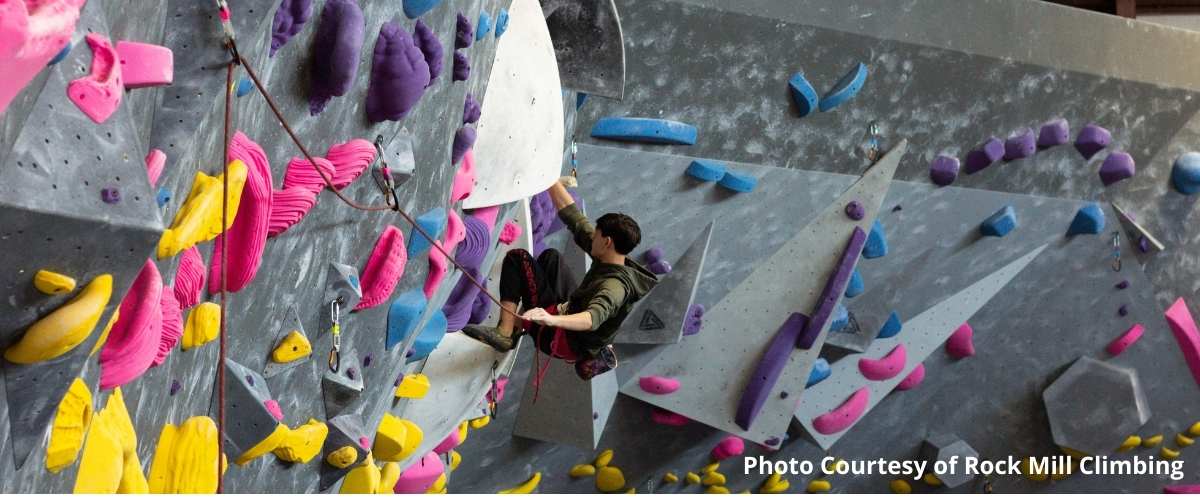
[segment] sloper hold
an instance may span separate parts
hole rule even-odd
[[[995,137],[990,137],[975,149],[968,153],[965,159],[964,172],[969,175],[979,172],[989,167],[1002,157],[1005,149],[1003,141]]]
[[[674,392],[680,387],[680,382],[673,378],[658,376],[644,376],[639,378],[639,386],[645,391],[649,393],[662,395]]]
[[[821,99],[819,103],[819,111],[826,112],[831,110],[851,99],[861,90],[868,76],[868,69],[866,65],[860,62],[839,80]]]
[[[240,292],[254,279],[262,262],[262,256],[265,249],[272,202],[272,178],[270,165],[264,150],[239,130],[230,139],[227,162],[239,161],[248,167],[247,177],[242,189],[237,215],[227,230],[216,237],[209,268],[208,291],[212,295],[219,293],[221,287],[222,255],[228,268],[224,270],[226,292]]]
[[[306,423],[290,430],[280,444],[273,451],[277,458],[284,461],[296,463],[307,463],[321,451],[328,434],[328,428],[326,424],[317,420],[310,418]]]
[[[290,39],[301,31],[311,16],[312,12],[312,0],[282,0],[273,18],[271,43],[268,57],[273,57],[279,49],[283,47]]]
[[[332,98],[345,95],[353,86],[357,71],[364,39],[364,16],[356,0],[328,0],[323,7],[320,24],[312,42],[312,54],[310,78],[309,107],[311,115],[319,115]]]
[[[124,91],[119,56],[107,37],[96,33],[90,33],[84,38],[93,54],[90,74],[72,81],[67,88],[68,97],[82,112],[96,123],[104,123],[116,110],[120,105]]]
[[[6,77],[0,85],[0,115],[12,100],[46,65],[49,60],[51,65],[57,54],[71,45],[71,37],[85,0],[60,0],[50,2],[33,3],[23,2],[7,2],[0,5],[0,17],[5,19],[4,33],[5,39],[0,47],[0,64],[6,68]]]
[[[718,161],[710,160],[696,159],[691,162],[685,173],[690,176],[701,181],[713,182],[721,180],[725,175],[728,168],[726,164]]]
[[[433,81],[439,77],[443,68],[443,57],[444,53],[442,45],[433,31],[421,21],[417,20],[414,26],[413,40],[422,53],[429,69],[429,76],[430,82],[427,86],[431,86]]]
[[[866,259],[871,259],[880,258],[886,256],[888,252],[888,247],[885,230],[881,222],[877,218],[873,224],[862,251],[862,257]]]
[[[1181,351],[1197,384],[1200,384],[1200,333],[1184,299],[1180,297],[1169,307],[1165,313],[1166,320],[1171,329]]]
[[[445,228],[447,223],[447,212],[445,208],[441,207],[437,207],[426,212],[417,217],[415,221],[418,226],[427,234],[432,238],[436,239],[441,237],[442,232]],[[420,232],[414,230],[410,232],[408,240],[407,254],[409,258],[413,258],[430,249],[431,244],[430,240],[424,237]]]
[[[327,460],[322,460],[320,467],[320,480],[319,487],[322,491],[327,489],[347,474],[352,467],[364,461],[370,451],[369,440],[362,418],[357,414],[345,414],[328,419],[328,435],[324,441],[321,454],[325,457],[344,447],[349,447],[356,451],[355,458],[344,468],[338,468],[329,464]]]
[[[1111,134],[1108,130],[1093,123],[1090,123],[1081,129],[1074,144],[1076,149],[1085,159],[1089,159],[1097,153],[1105,148],[1110,144],[1112,139]]]
[[[336,300],[340,302],[340,307],[344,310],[352,310],[362,298],[361,284],[357,270],[352,267],[335,262],[331,262],[327,271],[326,281],[322,304],[327,305]]]
[[[780,376],[808,321],[805,315],[793,312],[780,327],[764,351],[758,364],[743,390],[734,421],[744,429],[749,429],[758,415],[767,399],[771,395]]]
[[[396,121],[402,120],[422,96],[426,87],[430,85],[431,71],[424,54],[411,37],[398,22],[387,22],[381,26],[374,50],[371,74],[371,81],[367,92],[366,107],[368,119],[373,123],[389,120]]]
[[[45,466],[48,471],[56,474],[72,464],[77,460],[93,418],[92,391],[82,379],[76,378],[59,404],[52,424],[50,438],[46,450]]]
[[[1200,192],[1200,153],[1196,152],[1188,152],[1179,156],[1174,162],[1172,167],[1171,178],[1172,186],[1180,193],[1184,195],[1190,195]]]
[[[4,350],[4,359],[11,363],[28,364],[41,362],[60,357],[76,347],[90,336],[107,306],[112,294],[112,275],[103,274],[96,277],[75,297],[29,327],[17,342]]]
[[[413,353],[410,360],[418,360],[427,357],[440,343],[446,332],[447,321],[443,312],[439,309],[430,317],[412,345]]]
[[[789,80],[789,86],[792,98],[796,105],[799,112],[799,117],[804,117],[810,114],[814,110],[818,108],[819,100],[816,91],[808,80],[804,77],[803,73],[794,73]]]
[[[154,262],[148,259],[134,281],[120,306],[120,315],[100,352],[99,361],[101,369],[100,388],[106,390],[125,384],[141,376],[151,365],[157,354],[162,322],[161,299],[163,288],[161,277]]]
[[[743,440],[736,436],[726,436],[711,450],[710,455],[714,460],[719,461],[743,454],[745,450],[745,444]]]
[[[374,307],[386,301],[391,295],[403,273],[407,258],[403,234],[396,226],[388,225],[380,235],[362,273],[362,298],[353,310],[360,310]]]
[[[1082,356],[1046,388],[1042,394],[1054,444],[1083,453],[1092,455],[1110,453],[1114,446],[1139,429],[1151,418],[1151,412],[1136,370]]]
[[[982,236],[988,236],[1003,237],[1016,228],[1018,224],[1014,208],[1010,205],[1004,207],[983,221],[978,228]]]
[[[341,362],[337,372],[325,368],[321,383],[323,400],[327,419],[346,414],[349,408],[357,402],[364,388],[364,378],[360,360],[355,349],[352,348],[339,354]]]
[[[224,173],[213,177],[201,172],[196,172],[191,189],[187,198],[178,210],[170,227],[164,231],[158,245],[157,252],[158,260],[172,257],[198,243],[211,240],[231,226],[236,217],[241,198],[242,190],[248,175],[248,167],[242,162],[236,160],[228,164],[228,191],[226,197],[226,208],[227,218],[223,224],[221,220],[222,206],[221,194],[225,183]]]
[[[423,291],[414,289],[400,295],[393,301],[389,309],[386,334],[386,348],[389,352],[396,346],[402,344],[415,329],[427,304],[427,300]]]
[[[637,142],[657,144],[694,145],[697,139],[697,127],[680,122],[662,119],[646,118],[605,117],[601,119],[592,127],[591,137],[616,141]]]
[[[216,339],[219,332],[220,316],[220,305],[210,302],[203,302],[189,312],[184,328],[181,348],[185,351],[201,346]]]
[[[119,57],[121,69],[120,77],[123,81],[124,89],[133,89],[149,87],[170,85],[173,81],[173,52],[168,48],[154,44],[124,41],[118,41],[116,45],[116,52]]]
[[[1099,175],[1104,185],[1108,186],[1133,176],[1136,171],[1135,162],[1131,155],[1123,151],[1114,151],[1108,155],[1103,162],[1099,171]]]
[[[186,493],[215,494],[217,489],[217,475],[213,473],[217,470],[221,461],[218,451],[218,430],[212,419],[206,416],[193,416],[177,427],[171,424],[165,424],[161,432],[155,449],[148,479],[150,493],[159,494],[177,494]]]
[[[1082,234],[1101,234],[1105,225],[1105,216],[1100,206],[1095,203],[1089,203],[1078,210],[1068,229],[1067,236]]]
[[[858,389],[837,407],[813,419],[812,424],[813,429],[822,434],[833,434],[846,430],[851,426],[866,412],[870,394],[869,388],[864,386]]]
[[[797,340],[797,347],[801,349],[811,349],[822,330],[828,327],[827,323],[835,307],[844,293],[852,272],[864,247],[867,237],[860,227],[855,227],[838,262],[826,282],[824,289],[818,297],[818,301],[810,319],[804,326],[804,330]]]
[[[284,438],[288,429],[280,423],[268,408],[266,402],[272,399],[265,379],[259,374],[232,360],[226,359],[224,364],[225,400],[227,420],[224,430],[224,439],[227,444],[226,453],[239,465],[243,465],[249,461],[273,450]],[[214,398],[214,406],[218,403]]]
[[[406,16],[410,19],[415,19],[428,12],[441,3],[441,0],[403,0],[403,9]]]
[[[864,378],[875,381],[886,380],[894,377],[900,374],[906,365],[906,350],[903,344],[898,344],[885,356],[878,359],[874,359],[863,357],[858,360],[858,367]]]

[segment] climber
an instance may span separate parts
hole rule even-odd
[[[541,352],[576,364],[576,371],[585,379],[616,366],[616,359],[611,344],[621,324],[636,302],[646,295],[657,282],[656,276],[634,260],[627,257],[640,241],[640,229],[633,219],[624,214],[610,213],[600,216],[594,227],[578,208],[565,185],[573,185],[575,178],[567,175],[549,187],[549,194],[560,218],[573,236],[573,241],[592,257],[593,263],[581,281],[575,280],[556,249],[546,249],[536,259],[525,249],[511,249],[504,258],[499,289],[501,303],[507,312],[502,312],[497,328],[469,324],[463,329],[464,333],[503,352],[513,349],[521,335],[530,335]],[[507,311],[519,311],[518,302],[524,309],[519,326],[515,316]]]

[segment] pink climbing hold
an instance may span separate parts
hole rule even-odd
[[[500,242],[507,245],[511,244],[519,238],[522,233],[521,227],[512,221],[507,221],[503,227],[499,237]]]
[[[121,69],[121,76],[124,81],[124,88],[131,89],[170,85],[173,81],[173,53],[169,48],[153,44],[125,41],[119,41],[116,46],[116,51],[119,57]]]
[[[485,401],[488,403],[499,403],[504,399],[505,389],[509,380],[507,377],[500,377],[495,380],[492,387],[485,395]]]
[[[326,188],[326,182],[322,176],[312,164],[302,157],[295,157],[288,163],[283,180],[283,189],[286,190],[293,187],[302,187],[314,193],[319,193]],[[336,168],[329,160],[318,157],[314,157],[317,167],[332,181],[336,172]]]
[[[455,428],[435,447],[433,451],[438,454],[443,454],[448,453],[462,443],[462,436],[457,428]]]
[[[189,308],[199,303],[205,283],[205,266],[198,249],[194,245],[182,252],[173,287],[173,292],[179,304],[181,310]]]
[[[864,386],[853,393],[838,407],[826,413],[815,418],[812,422],[812,426],[816,431],[826,435],[837,433],[847,429],[857,421],[866,410],[870,395],[870,389]]]
[[[141,376],[153,363],[159,348],[162,320],[161,297],[163,286],[160,274],[153,260],[148,259],[139,273],[119,306],[119,317],[113,326],[99,356],[101,389],[106,390],[123,385]]]
[[[453,252],[456,247],[466,238],[466,227],[456,210],[450,209],[447,214],[447,224],[442,248],[448,252]]]
[[[399,479],[392,490],[397,494],[423,494],[431,487],[444,472],[444,464],[436,453],[431,451],[402,471]]]
[[[103,123],[115,112],[122,100],[123,90],[120,65],[117,64],[117,54],[108,38],[96,33],[89,33],[85,38],[93,53],[90,75],[73,80],[67,87],[68,97],[82,112],[96,123]]]
[[[182,313],[174,293],[161,293],[160,306],[162,311],[161,330],[158,351],[151,366],[160,366],[165,360],[182,336],[184,328]]]
[[[358,443],[365,449],[369,449],[371,448],[371,444],[369,438],[365,436],[360,436],[358,440]]]
[[[278,236],[297,223],[315,206],[318,200],[318,194],[303,186],[293,186],[273,193],[267,234],[269,238]]]
[[[727,436],[720,441],[711,451],[710,456],[717,461],[721,461],[731,457],[742,455],[745,449],[744,441],[740,437],[734,436]]]
[[[1165,313],[1166,319],[1172,331],[1196,382],[1200,385],[1200,332],[1183,298],[1181,296]]]
[[[145,158],[148,178],[151,186],[156,185],[165,167],[166,157],[165,153],[158,149],[152,149]]]
[[[428,253],[429,264],[427,278],[422,290],[427,299],[431,299],[436,292],[447,271],[448,264],[444,255],[435,249],[433,249]],[[441,246],[443,243],[435,241],[435,245]]]
[[[1200,484],[1183,484],[1181,485],[1168,485],[1163,487],[1162,492],[1165,494],[1200,494]]]
[[[327,152],[326,158],[333,166],[335,172],[332,177],[334,187],[340,190],[354,182],[376,158],[377,151],[374,144],[363,139],[354,139],[348,142],[331,146]]]
[[[406,248],[402,231],[389,224],[380,235],[364,269],[360,274],[362,293],[362,298],[354,308],[356,311],[374,307],[385,302],[391,295],[403,273],[407,258]]]
[[[283,421],[284,418],[283,413],[279,404],[276,400],[271,399],[263,402],[264,406],[269,413],[278,421]]]
[[[678,380],[671,378],[660,376],[648,376],[646,377],[640,377],[638,382],[641,389],[648,393],[660,395],[670,394],[676,391],[680,388],[681,384]]]
[[[956,329],[950,337],[945,346],[948,354],[956,359],[960,359],[973,356],[976,352],[973,343],[973,329],[969,324],[965,323]]]
[[[915,366],[903,380],[896,386],[895,390],[906,391],[912,389],[920,385],[923,381],[925,377],[925,367],[922,363]]]
[[[658,408],[652,408],[651,413],[651,420],[656,424],[672,426],[682,426],[692,422],[688,417],[666,410]]]
[[[863,376],[869,380],[876,381],[888,380],[900,374],[906,364],[906,350],[904,344],[898,344],[886,355],[880,359],[860,358],[858,362],[859,369]]]
[[[489,232],[494,228],[498,218],[499,212],[499,206],[493,206],[474,209],[469,214],[483,223],[489,230]]]
[[[450,201],[452,203],[464,200],[469,197],[473,189],[475,181],[475,162],[472,150],[467,150],[457,171],[453,183]]]
[[[1144,332],[1144,326],[1141,324],[1134,324],[1121,335],[1112,341],[1106,346],[1106,350],[1110,355],[1115,356],[1120,354],[1129,347],[1140,339]]]
[[[248,172],[237,213],[229,229],[215,238],[209,270],[208,292],[214,295],[220,292],[221,278],[222,252],[227,251],[224,261],[229,266],[225,273],[225,289],[229,292],[239,292],[252,281],[261,265],[268,234],[272,200],[272,177],[269,162],[263,149],[238,130],[230,141],[227,161],[240,160],[247,166]]]
[[[0,78],[0,115],[4,112],[11,101],[70,41],[85,0],[56,0],[28,1],[0,1],[0,67],[4,67],[4,78]]]

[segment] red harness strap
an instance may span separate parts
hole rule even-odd
[[[558,328],[554,329],[550,347],[551,354],[543,365],[540,361],[542,337],[546,329],[540,325],[536,325],[529,321],[523,319],[522,328],[533,333],[535,344],[535,365],[536,371],[533,382],[534,389],[533,404],[537,401],[540,391],[541,384],[553,358],[558,358],[570,363],[576,362],[577,357],[567,342],[565,332]],[[531,264],[531,259],[523,259],[523,269],[530,297],[530,305],[536,306],[539,302],[536,276]],[[551,304],[544,308],[549,314],[558,314],[557,304]]]

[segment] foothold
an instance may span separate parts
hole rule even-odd
[[[67,88],[68,97],[82,112],[97,124],[104,123],[116,110],[120,104],[124,93],[121,65],[118,64],[119,56],[108,38],[98,33],[90,33],[84,38],[93,54],[89,75],[71,81]]]
[[[1181,296],[1169,307],[1165,313],[1166,320],[1172,331],[1182,353],[1196,382],[1200,385],[1200,332],[1184,300]]]
[[[237,215],[243,187],[247,180],[248,168],[241,160],[234,160],[228,164],[228,190],[224,201],[227,217],[223,224],[221,218],[223,202],[221,196],[225,183],[224,174],[213,177],[197,171],[187,198],[178,210],[170,227],[163,232],[157,248],[157,259],[165,259],[174,256],[198,243],[211,240],[231,226]]]
[[[164,425],[158,439],[148,477],[149,492],[155,494],[181,494],[186,493],[215,494],[217,490],[217,475],[213,473],[221,467],[223,461],[218,451],[218,430],[212,419],[206,416],[193,416],[177,426],[168,423]]]
[[[625,485],[625,479],[621,470],[615,467],[609,466],[602,466],[598,468],[595,478],[596,489],[604,493],[611,493],[622,489]]]
[[[967,443],[953,434],[940,434],[926,438],[921,447],[921,458],[930,464],[941,462],[946,463],[964,463],[971,459],[978,459],[979,455],[977,451]],[[975,474],[965,467],[948,468],[945,472],[931,474],[932,478],[926,478],[926,483],[935,486],[945,486],[952,489],[967,483],[974,479]],[[933,478],[933,482],[928,480]]]
[[[1162,443],[1163,439],[1163,434],[1157,434],[1142,440],[1141,447],[1149,449],[1157,447]]]
[[[470,428],[476,430],[481,429],[487,426],[491,421],[491,417],[485,414],[484,416],[469,420],[469,424]]]
[[[828,361],[824,358],[818,358],[814,363],[808,379],[806,383],[806,388],[815,385],[830,376],[831,372],[831,367]]]
[[[782,373],[793,351],[809,322],[809,318],[799,313],[792,313],[783,323],[772,338],[744,388],[740,397],[734,421],[743,429],[748,430],[756,419]]]
[[[253,81],[248,76],[242,76],[236,84],[235,91],[236,96],[240,98],[250,94],[254,89]]]
[[[1116,151],[1109,154],[1103,162],[1099,171],[1099,175],[1104,185],[1109,186],[1122,180],[1130,178],[1135,174],[1136,170],[1134,159],[1128,153],[1121,151]]]
[[[1191,436],[1196,437],[1200,437],[1200,421],[1198,421],[1189,426],[1188,432]]]
[[[145,158],[147,177],[151,186],[156,185],[165,167],[166,157],[165,153],[158,149],[152,149]]]
[[[1200,152],[1189,152],[1181,155],[1174,161],[1171,174],[1171,181],[1174,188],[1180,193],[1184,195],[1190,195],[1200,192]]]
[[[413,39],[398,22],[393,21],[382,24],[375,46],[372,61],[371,77],[366,100],[366,109],[368,118],[371,123],[402,120],[421,98],[425,90],[431,83],[431,70],[421,49]]]
[[[139,377],[150,367],[157,354],[161,332],[161,296],[163,289],[161,277],[154,262],[148,259],[143,266],[120,305],[120,316],[114,325],[106,342],[100,352],[99,361],[101,369],[100,386],[102,390],[107,390],[127,383]]]
[[[593,463],[595,467],[600,468],[607,466],[612,460],[615,452],[611,449],[606,449],[601,452],[594,461]]]
[[[734,436],[726,436],[711,450],[710,455],[715,461],[721,461],[733,457],[742,455],[745,450],[745,446],[744,442],[740,437]]]
[[[1181,448],[1190,446],[1195,443],[1195,439],[1192,438],[1182,433],[1178,433],[1175,438],[1175,442],[1177,446]]]
[[[1126,316],[1128,313],[1128,306],[1123,304],[1118,309],[1118,315],[1122,317]]]
[[[1069,124],[1066,119],[1058,118],[1044,123],[1040,128],[1037,143],[1038,149],[1044,149],[1069,143]]]
[[[423,374],[418,373],[416,374],[408,374],[404,375],[401,382],[396,388],[393,395],[398,398],[420,399],[425,397],[430,387],[430,382],[427,376]]]
[[[194,245],[183,252],[177,269],[173,286],[173,292],[181,309],[187,309],[199,303],[204,286],[206,274],[204,270],[204,264],[198,249]]]
[[[844,296],[847,298],[853,298],[865,292],[865,285],[862,277],[856,267],[851,275],[850,281],[847,285]]]
[[[703,323],[703,316],[706,308],[701,304],[692,304],[688,309],[685,317],[682,335],[685,336],[695,335],[701,331]]]
[[[819,103],[819,110],[826,113],[854,97],[862,88],[868,75],[868,69],[866,65],[860,62],[837,82],[821,99]]]
[[[306,463],[319,454],[328,434],[328,426],[324,423],[310,418],[306,423],[290,431],[279,446],[272,451],[281,460],[294,463]]]
[[[165,187],[160,187],[156,194],[156,204],[160,209],[166,206],[170,202],[171,198],[171,192]]]
[[[816,431],[826,435],[840,432],[850,427],[866,410],[870,397],[870,389],[864,386],[853,393],[840,405],[832,410],[813,419],[812,426]]]
[[[573,478],[577,478],[594,476],[596,473],[596,468],[591,464],[577,464],[570,469],[569,476]]]
[[[509,15],[508,10],[504,8],[500,8],[496,18],[494,32],[497,39],[501,37],[507,30],[509,19]]]
[[[1003,156],[1005,149],[1003,141],[995,137],[991,137],[977,148],[968,153],[965,159],[964,172],[969,175],[979,172],[991,166]]]
[[[819,100],[817,93],[815,89],[802,73],[799,72],[792,75],[788,83],[793,101],[796,105],[800,117],[804,117],[810,114],[813,110],[818,108]]]
[[[451,157],[452,165],[457,165],[461,162],[468,151],[471,151],[476,141],[477,133],[475,129],[470,127],[462,127],[456,132],[452,146]]]
[[[827,480],[814,479],[809,482],[806,488],[806,492],[811,494],[828,492],[833,488]]]
[[[461,81],[465,81],[469,78],[471,70],[471,66],[468,58],[465,53],[458,51],[454,51],[453,58],[452,81],[456,82]]]
[[[855,226],[842,253],[817,300],[816,307],[810,319],[804,326],[796,345],[799,349],[809,349],[813,346],[837,304],[844,293],[852,272],[857,263],[859,255],[869,253],[880,256],[886,253],[886,243],[883,243],[883,254],[872,251],[867,251],[871,244],[871,239],[882,241],[882,228],[877,220],[874,225],[878,228],[879,237],[875,238],[876,228],[872,228],[872,236],[868,237],[860,227]]]
[[[681,426],[686,425],[692,421],[685,416],[672,412],[658,408],[653,408],[651,411],[651,420],[656,424],[672,426]]]
[[[1004,161],[1011,161],[1028,157],[1034,154],[1036,150],[1036,138],[1034,132],[1030,129],[1026,128],[1018,131],[1008,138],[1005,142],[1005,151],[1003,157]]]
[[[464,101],[463,124],[472,124],[477,123],[481,115],[481,104],[474,97],[471,93],[468,93]]]
[[[702,477],[701,484],[705,486],[724,486],[727,482],[727,478],[721,473],[714,470],[708,472]]]
[[[854,200],[846,205],[845,210],[846,215],[852,220],[858,221],[863,219],[865,216],[865,208],[862,203],[856,200]]]
[[[1100,206],[1096,203],[1089,203],[1078,210],[1068,229],[1067,236],[1079,234],[1100,234],[1105,226],[1105,216]]]
[[[455,42],[455,49],[464,49],[470,47],[474,40],[474,31],[470,20],[460,12],[457,14]]]
[[[829,329],[830,332],[839,331],[848,326],[850,321],[849,310],[840,302],[836,305],[828,331]]]
[[[106,203],[111,204],[115,204],[121,202],[121,198],[119,190],[117,187],[106,187],[101,190],[101,199]]]
[[[887,319],[876,337],[878,339],[884,339],[893,337],[900,333],[902,329],[902,323],[897,313],[894,311],[889,314],[888,320]]]
[[[461,463],[462,458],[461,454],[457,451],[450,451],[450,462],[449,466],[451,471],[453,471],[457,469]]]
[[[1086,159],[1090,159],[1097,153],[1107,147],[1111,142],[1111,133],[1107,130],[1093,123],[1087,125],[1081,129],[1074,144],[1077,151]]]
[[[639,378],[639,385],[641,389],[649,393],[661,395],[669,394],[678,390],[680,386],[680,382],[675,379],[659,376],[647,376]]]
[[[283,47],[291,38],[300,32],[311,16],[312,12],[312,0],[282,0],[273,18],[272,35],[269,53],[269,57],[273,57],[279,49]]]
[[[510,245],[519,238],[522,232],[521,227],[516,224],[512,221],[506,221],[499,236],[499,241],[503,244]]]
[[[169,389],[169,395],[172,396],[176,395],[182,388],[182,384],[177,379],[173,380]]]
[[[987,236],[1003,237],[1017,227],[1018,223],[1014,208],[1010,205],[1004,207],[986,219],[980,224],[979,229],[981,236]]]
[[[350,466],[357,461],[358,457],[357,449],[352,446],[343,446],[326,456],[326,462],[333,467],[340,469],[344,469]]]
[[[958,159],[950,156],[940,155],[931,162],[929,173],[931,181],[938,186],[947,186],[953,183],[956,179],[960,169],[960,163]]]
[[[445,465],[439,456],[431,451],[404,469],[393,490],[397,494],[416,494],[425,493],[433,488],[440,478],[444,477]]]
[[[407,258],[403,233],[396,226],[388,225],[380,235],[361,275],[362,297],[354,309],[356,311],[374,307],[382,303],[390,296],[403,273]]]
[[[673,484],[679,481],[679,477],[672,472],[666,472],[663,477],[663,482],[667,484]]]
[[[540,472],[536,472],[527,480],[519,485],[496,492],[499,494],[532,494],[539,484],[542,476]]]
[[[973,343],[973,328],[967,323],[962,323],[951,335],[945,345],[947,353],[952,357],[956,359],[961,359],[975,355],[975,349]]]
[[[223,277],[226,292],[240,292],[252,281],[261,265],[267,237],[272,201],[272,179],[271,170],[265,151],[239,130],[233,136],[229,143],[227,162],[240,162],[248,167],[247,177],[242,189],[237,216],[224,232],[215,238],[213,256],[210,260],[208,286],[209,295],[217,295],[220,291]],[[222,270],[222,259],[228,267]]]
[[[692,161],[685,173],[690,176],[701,181],[710,182],[720,181],[726,174],[728,167],[724,163],[712,160],[697,159]]]
[[[657,275],[663,275],[668,274],[672,271],[672,267],[670,263],[664,260],[660,260],[652,263],[646,267],[648,270]]]
[[[888,245],[885,230],[881,222],[877,218],[873,224],[862,251],[862,257],[866,259],[871,259],[880,258],[886,256],[888,252]]]
[[[905,480],[901,479],[898,479],[890,481],[889,486],[890,491],[895,494],[908,494],[912,493],[912,488],[910,484]]]
[[[777,494],[786,493],[790,488],[790,482],[782,477],[780,473],[777,472],[770,475],[760,488],[758,493],[767,494]]]
[[[406,16],[410,19],[415,19],[428,12],[441,3],[441,0],[403,0],[403,9]],[[424,493],[422,491],[416,493]]]
[[[219,332],[220,318],[220,305],[209,302],[203,302],[189,312],[185,325],[182,344],[182,349],[186,351],[203,345],[216,339]]]
[[[329,160],[319,157],[314,157],[316,167],[305,158],[294,157],[289,162],[286,168],[283,181],[283,190],[287,191],[296,188],[305,189],[317,195],[327,187],[326,179],[332,180],[336,172],[336,168]]]
[[[1127,289],[1130,284],[1128,280],[1121,280],[1123,281],[1117,283],[1115,286],[1118,289]]]
[[[121,69],[119,78],[123,81],[124,89],[134,89],[170,85],[173,81],[173,53],[169,48],[153,44],[125,41],[118,41],[116,45],[116,51],[119,58]]]
[[[1090,455],[1102,454],[1111,450],[1112,445],[1124,439],[1145,424],[1152,417],[1147,399],[1135,370],[1083,356],[1076,361],[1061,375],[1043,391],[1042,397],[1045,405],[1053,440],[1056,445]]]
[[[492,26],[492,22],[490,17],[486,11],[481,11],[476,25],[475,36],[475,41],[479,41],[486,37],[491,32]]]
[[[1106,350],[1110,355],[1115,356],[1119,355],[1131,345],[1139,340],[1144,332],[1144,327],[1140,324],[1135,324],[1118,337],[1112,341],[1106,346]]]
[[[906,350],[903,344],[897,344],[888,354],[879,359],[870,359],[865,357],[858,359],[858,365],[860,373],[868,380],[877,381],[887,380],[899,375],[904,368],[906,363]]]
[[[45,467],[50,472],[56,474],[77,461],[85,436],[91,424],[93,415],[91,390],[81,378],[75,378],[58,406],[53,422],[48,445],[47,444]]]
[[[600,119],[591,130],[591,137],[616,141],[639,142],[654,144],[694,145],[697,139],[697,130],[694,126],[670,120],[647,118],[604,117]]]
[[[1131,450],[1142,444],[1142,440],[1139,436],[1135,435],[1131,435],[1125,439],[1122,444],[1117,450],[1119,452],[1126,452]]]
[[[1174,460],[1178,458],[1180,454],[1180,451],[1172,449],[1168,447],[1164,446],[1160,451],[1159,455],[1161,459],[1168,460]]]
[[[1140,253],[1145,254],[1149,252],[1150,246],[1150,242],[1148,238],[1144,236],[1139,236],[1138,241],[1138,248]]]
[[[61,295],[72,291],[76,288],[76,283],[74,279],[68,276],[45,269],[42,269],[36,272],[33,281],[34,287],[41,292],[47,295]],[[103,276],[108,276],[111,282],[111,276],[105,275]]]
[[[304,358],[312,354],[312,348],[308,339],[302,332],[293,330],[283,339],[279,343],[272,352],[271,358],[275,363],[286,364]]]
[[[312,55],[310,77],[309,106],[310,114],[315,116],[321,113],[332,98],[346,95],[353,87],[358,68],[364,37],[364,14],[355,0],[328,0],[323,7],[320,23],[312,42]]]

